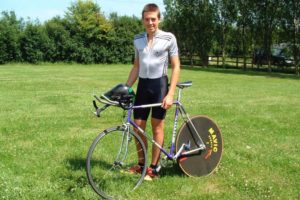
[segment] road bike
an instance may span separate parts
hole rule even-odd
[[[192,86],[192,81],[177,83],[178,92],[177,97],[173,104],[175,109],[173,129],[169,149],[161,146],[157,143],[142,129],[132,120],[132,114],[135,109],[149,108],[150,107],[161,106],[161,103],[134,106],[134,95],[118,95],[113,100],[108,98],[104,95],[99,96],[94,95],[95,99],[93,103],[95,110],[95,114],[99,117],[102,112],[110,106],[117,106],[123,109],[125,112],[124,122],[118,126],[111,127],[101,132],[94,140],[88,151],[86,162],[86,171],[89,182],[95,192],[103,198],[107,199],[126,198],[134,190],[140,186],[146,174],[146,167],[144,167],[141,173],[135,174],[130,173],[129,168],[141,162],[148,166],[147,157],[147,151],[144,143],[140,136],[141,134],[150,142],[155,145],[160,149],[162,154],[160,163],[163,167],[167,161],[176,161],[184,174],[194,177],[205,176],[209,175],[216,169],[220,162],[223,150],[223,141],[220,129],[216,123],[210,118],[203,115],[189,116],[181,101],[183,89]],[[177,132],[179,115],[182,117],[183,123]],[[103,107],[99,108],[96,102],[104,103]],[[138,130],[138,134],[132,130]]]

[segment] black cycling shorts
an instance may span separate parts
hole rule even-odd
[[[141,105],[157,103],[161,103],[168,92],[168,78],[167,76],[163,76],[163,77],[155,79],[149,79],[139,78],[135,101],[134,105],[136,106]],[[147,119],[149,115],[151,109],[152,111],[151,118],[162,119],[164,119],[166,114],[166,110],[160,106],[158,106],[158,107],[134,109],[134,119],[148,120]]]

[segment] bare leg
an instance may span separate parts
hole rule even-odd
[[[144,164],[145,162],[145,160],[143,160],[143,153],[144,152],[140,151],[141,147],[141,145],[137,143],[136,144],[136,145],[138,156],[139,163]],[[144,130],[145,130],[146,126],[146,122],[145,120],[135,119],[134,121],[138,126]],[[139,132],[138,129],[135,128],[134,130],[137,134],[137,136],[138,134],[144,143],[147,151],[148,147],[147,140],[144,135]]]
[[[151,120],[153,135],[153,139],[161,146],[163,146],[164,140],[164,120],[152,118]],[[160,157],[160,149],[154,145],[152,145],[152,159],[151,164],[153,165],[157,165],[158,162]]]

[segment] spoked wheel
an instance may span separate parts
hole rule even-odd
[[[183,172],[189,176],[205,176],[211,174],[215,170],[219,163],[221,159],[223,148],[223,141],[222,137],[221,132],[216,123],[211,119],[206,116],[195,116],[191,118],[191,122],[185,122],[181,127],[177,135],[176,140],[176,152],[178,152],[183,143],[190,147],[185,148],[183,155],[178,158],[178,163]],[[206,150],[200,150],[193,152],[190,154],[184,154],[189,151],[198,148],[199,140],[195,130],[196,129],[206,147]],[[194,129],[192,125],[193,123],[194,127]]]
[[[143,160],[139,161],[146,163],[146,148],[140,137],[133,132],[125,131],[123,127],[113,127],[115,128],[108,129],[104,131],[96,137],[89,150],[86,162],[86,170],[89,183],[97,194],[106,199],[112,199],[127,198],[130,193],[140,185],[146,173],[146,168],[144,168],[141,174],[133,174],[129,172],[129,168],[139,163],[137,151],[143,156]]]

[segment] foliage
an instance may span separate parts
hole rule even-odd
[[[2,64],[8,62],[16,61],[20,61],[20,53],[19,40],[21,32],[21,27],[22,21],[17,20],[15,13],[11,11],[12,12],[1,12],[2,16],[0,19],[0,64]]]
[[[20,47],[23,61],[33,63],[37,63],[43,61],[44,61],[45,55],[47,53],[49,45],[49,40],[48,36],[45,31],[44,27],[40,26],[39,24],[35,24],[29,23],[26,27],[20,38]]]
[[[215,16],[215,27],[217,42],[223,57],[223,66],[224,64],[224,58],[227,53],[228,48],[228,44],[229,32],[232,28],[233,23],[236,18],[237,14],[237,6],[236,1],[224,0],[214,0],[212,4],[213,4]],[[230,45],[233,46],[235,45]]]
[[[70,61],[70,54],[72,43],[70,32],[67,30],[65,24],[68,22],[64,19],[59,18],[61,17],[56,17],[44,23],[46,32],[49,38],[49,48],[46,55],[45,56],[45,60],[52,62],[69,61]]]
[[[207,65],[208,54],[215,54],[222,55],[224,65],[226,55],[244,56],[244,68],[246,68],[246,58],[252,55],[255,49],[262,49],[270,55],[271,47],[275,44],[286,43],[292,46],[297,71],[299,72],[300,38],[300,1],[274,0],[238,0],[234,1],[226,0],[164,0],[165,10],[161,29],[172,32],[176,35],[181,54],[190,60],[192,66],[194,58],[201,58],[203,65]],[[92,0],[75,0],[70,6],[63,17],[55,17],[43,23],[19,20],[13,12],[2,12],[0,18],[0,63],[4,63],[17,61],[36,62],[44,61],[49,62],[61,62],[59,61],[86,63],[131,63],[133,54],[133,36],[143,31],[143,27],[140,18],[125,16],[119,16],[114,12],[107,17],[103,14],[99,5]]]
[[[110,20],[113,26],[113,30],[110,35],[110,39],[109,41],[111,50],[113,55],[111,55],[115,58],[115,62],[120,63],[131,63],[134,55],[133,50],[133,41],[134,35],[139,33],[143,31],[143,27],[140,19],[137,18],[133,16],[134,17],[122,16],[118,16],[117,13],[111,13],[110,18]]]
[[[194,1],[186,0],[175,1],[169,0],[165,0],[166,8],[165,25],[166,29],[174,32],[178,38],[178,43],[181,50],[183,52],[191,57],[195,54],[199,55],[202,60],[204,65],[208,64],[207,60],[210,50],[212,42],[213,30],[213,11],[211,6],[208,0],[203,1],[201,0],[192,0]],[[194,34],[196,33],[202,33],[200,34]]]
[[[98,63],[131,63],[133,54],[133,36],[144,30],[143,29],[140,19],[135,17],[119,16],[116,14],[111,14],[110,18],[106,18],[98,5],[91,0],[79,0],[72,3],[66,12],[64,18],[59,17],[55,17],[47,21],[42,24],[37,21],[29,21],[23,24],[23,20],[17,20],[16,15],[12,12],[2,12],[2,16],[0,19],[0,63],[5,63],[15,61],[23,61],[32,63],[45,62],[59,62]]]
[[[166,9],[165,24],[168,29],[176,33],[179,39],[179,43],[184,53],[184,56],[190,58],[192,64],[192,56],[196,53],[197,43],[201,44],[200,50],[207,50],[211,53],[223,56],[223,67],[225,63],[225,57],[229,55],[244,56],[244,68],[246,68],[246,57],[251,56],[255,49],[262,49],[270,55],[271,51],[271,47],[275,44],[279,44],[284,42],[294,44],[294,58],[296,63],[298,63],[299,48],[296,48],[299,43],[299,22],[300,18],[299,13],[299,1],[271,0],[259,0],[251,1],[247,0],[241,1],[218,0],[206,1],[201,0],[197,1],[181,1],[165,0]],[[206,32],[206,20],[212,23],[213,29],[212,33]],[[196,5],[202,5],[202,9],[207,5],[213,9],[207,13]],[[205,16],[205,20],[196,17],[202,14]],[[213,16],[213,21],[209,20],[211,17],[210,12]],[[204,35],[205,40],[201,40],[201,35]],[[193,22],[196,20],[196,27]],[[201,54],[198,54],[203,61]]]
[[[280,26],[281,28],[279,32],[280,38],[285,42],[290,44],[293,48],[293,56],[295,60],[296,69],[297,67],[298,69],[297,71],[299,75],[300,57],[300,1],[292,0],[294,1],[285,1],[286,6],[284,6],[282,10],[281,15],[282,20],[280,22]]]
[[[101,12],[100,7],[91,0],[85,1],[79,0],[71,5],[68,9],[68,11],[66,14],[66,20],[68,24],[68,27],[70,34],[75,42],[75,48],[72,49],[71,57],[77,62],[84,63],[95,63],[95,58],[94,54],[96,53],[101,55],[100,58],[106,57],[105,52],[102,47],[107,48],[106,43],[108,36],[108,34],[111,29],[111,25]],[[103,63],[103,60],[98,61]]]

